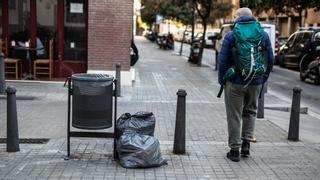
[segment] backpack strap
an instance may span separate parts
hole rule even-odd
[[[224,86],[223,88],[224,85],[221,85],[218,93],[217,98],[220,98],[222,94],[223,90]]]

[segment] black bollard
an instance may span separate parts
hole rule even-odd
[[[218,70],[219,62],[218,52],[219,51],[215,50],[215,71],[217,71]]]
[[[299,141],[299,129],[300,111],[300,105],[301,93],[302,89],[298,86],[297,86],[293,88],[293,94],[291,110],[290,120],[288,136],[288,140],[295,141]]]
[[[7,94],[7,152],[16,152],[20,150],[19,147],[19,137],[18,128],[17,115],[16,96],[16,89],[13,87],[8,86],[6,90]]]
[[[0,53],[0,94],[4,94],[5,92],[5,85],[6,87],[5,82],[5,68],[4,61],[4,57],[3,53]]]
[[[179,89],[177,93],[178,98],[177,101],[176,123],[175,126],[174,142],[173,153],[176,154],[185,154],[185,142],[186,122],[186,96],[187,94],[185,90],[181,89]]]
[[[122,64],[118,63],[116,65],[116,76],[117,82],[116,80],[117,85],[117,89],[116,93],[117,97],[120,97],[121,95],[121,65]]]
[[[264,94],[262,91],[261,98],[258,99],[258,105],[257,118],[264,118]]]
[[[259,97],[258,102],[257,118],[264,118],[264,95],[267,91],[267,85],[269,84],[265,83],[262,87],[261,92],[261,97]]]

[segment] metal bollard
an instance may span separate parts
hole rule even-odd
[[[7,94],[7,152],[16,152],[20,150],[19,147],[19,137],[18,128],[17,115],[16,96],[16,90],[14,87],[8,86],[6,90]]]
[[[297,141],[299,141],[299,130],[300,112],[300,104],[301,94],[302,88],[301,90],[300,86],[295,86],[293,89],[293,94],[291,110],[290,120],[288,136],[288,140]]]
[[[262,91],[261,98],[258,99],[258,105],[257,118],[264,118],[264,94]]]
[[[5,81],[5,71],[4,58],[4,54],[2,53],[0,53],[0,94],[4,94],[5,92],[5,86],[6,88]]]
[[[262,91],[261,94],[261,98],[258,99],[258,107],[257,114],[257,118],[264,118],[264,95],[267,91],[267,85],[269,84],[265,83],[262,88],[264,88],[260,91]]]
[[[118,63],[116,65],[116,73],[117,85],[117,89],[116,93],[117,97],[120,97],[121,95],[121,65],[122,64]]]
[[[217,50],[215,50],[215,71],[219,70],[218,69],[219,63],[219,59]]]
[[[186,96],[187,94],[185,90],[181,89],[179,89],[177,93],[178,98],[177,101],[176,123],[175,126],[174,142],[173,153],[176,154],[185,154],[185,142],[186,122]]]

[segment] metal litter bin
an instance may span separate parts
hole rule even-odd
[[[74,74],[68,78],[68,96],[67,141],[67,155],[64,160],[69,160],[70,156],[70,138],[73,137],[107,138],[113,138],[113,156],[116,160],[116,139],[115,137],[117,133],[116,121],[117,117],[117,98],[116,94],[118,85],[117,84],[117,79],[115,79],[111,76],[102,74],[89,74],[81,73],[79,74]],[[103,131],[96,132],[91,130],[105,129],[113,126],[114,126],[114,132],[101,132]],[[71,130],[71,125],[77,129],[82,129],[89,130],[91,131],[83,131]],[[111,121],[113,116],[113,122]]]
[[[113,78],[112,76],[101,74],[89,74],[82,73],[78,74],[73,74],[71,78],[72,82],[73,95],[72,102],[72,126],[76,128],[83,129],[93,130],[98,129],[103,129],[112,127],[112,114]]]

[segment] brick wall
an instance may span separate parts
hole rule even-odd
[[[115,70],[115,63],[121,63],[122,67],[122,70],[126,70],[126,71],[130,69],[130,49],[132,34],[133,5],[133,0],[89,0],[88,3],[88,70],[99,70],[106,71]]]

